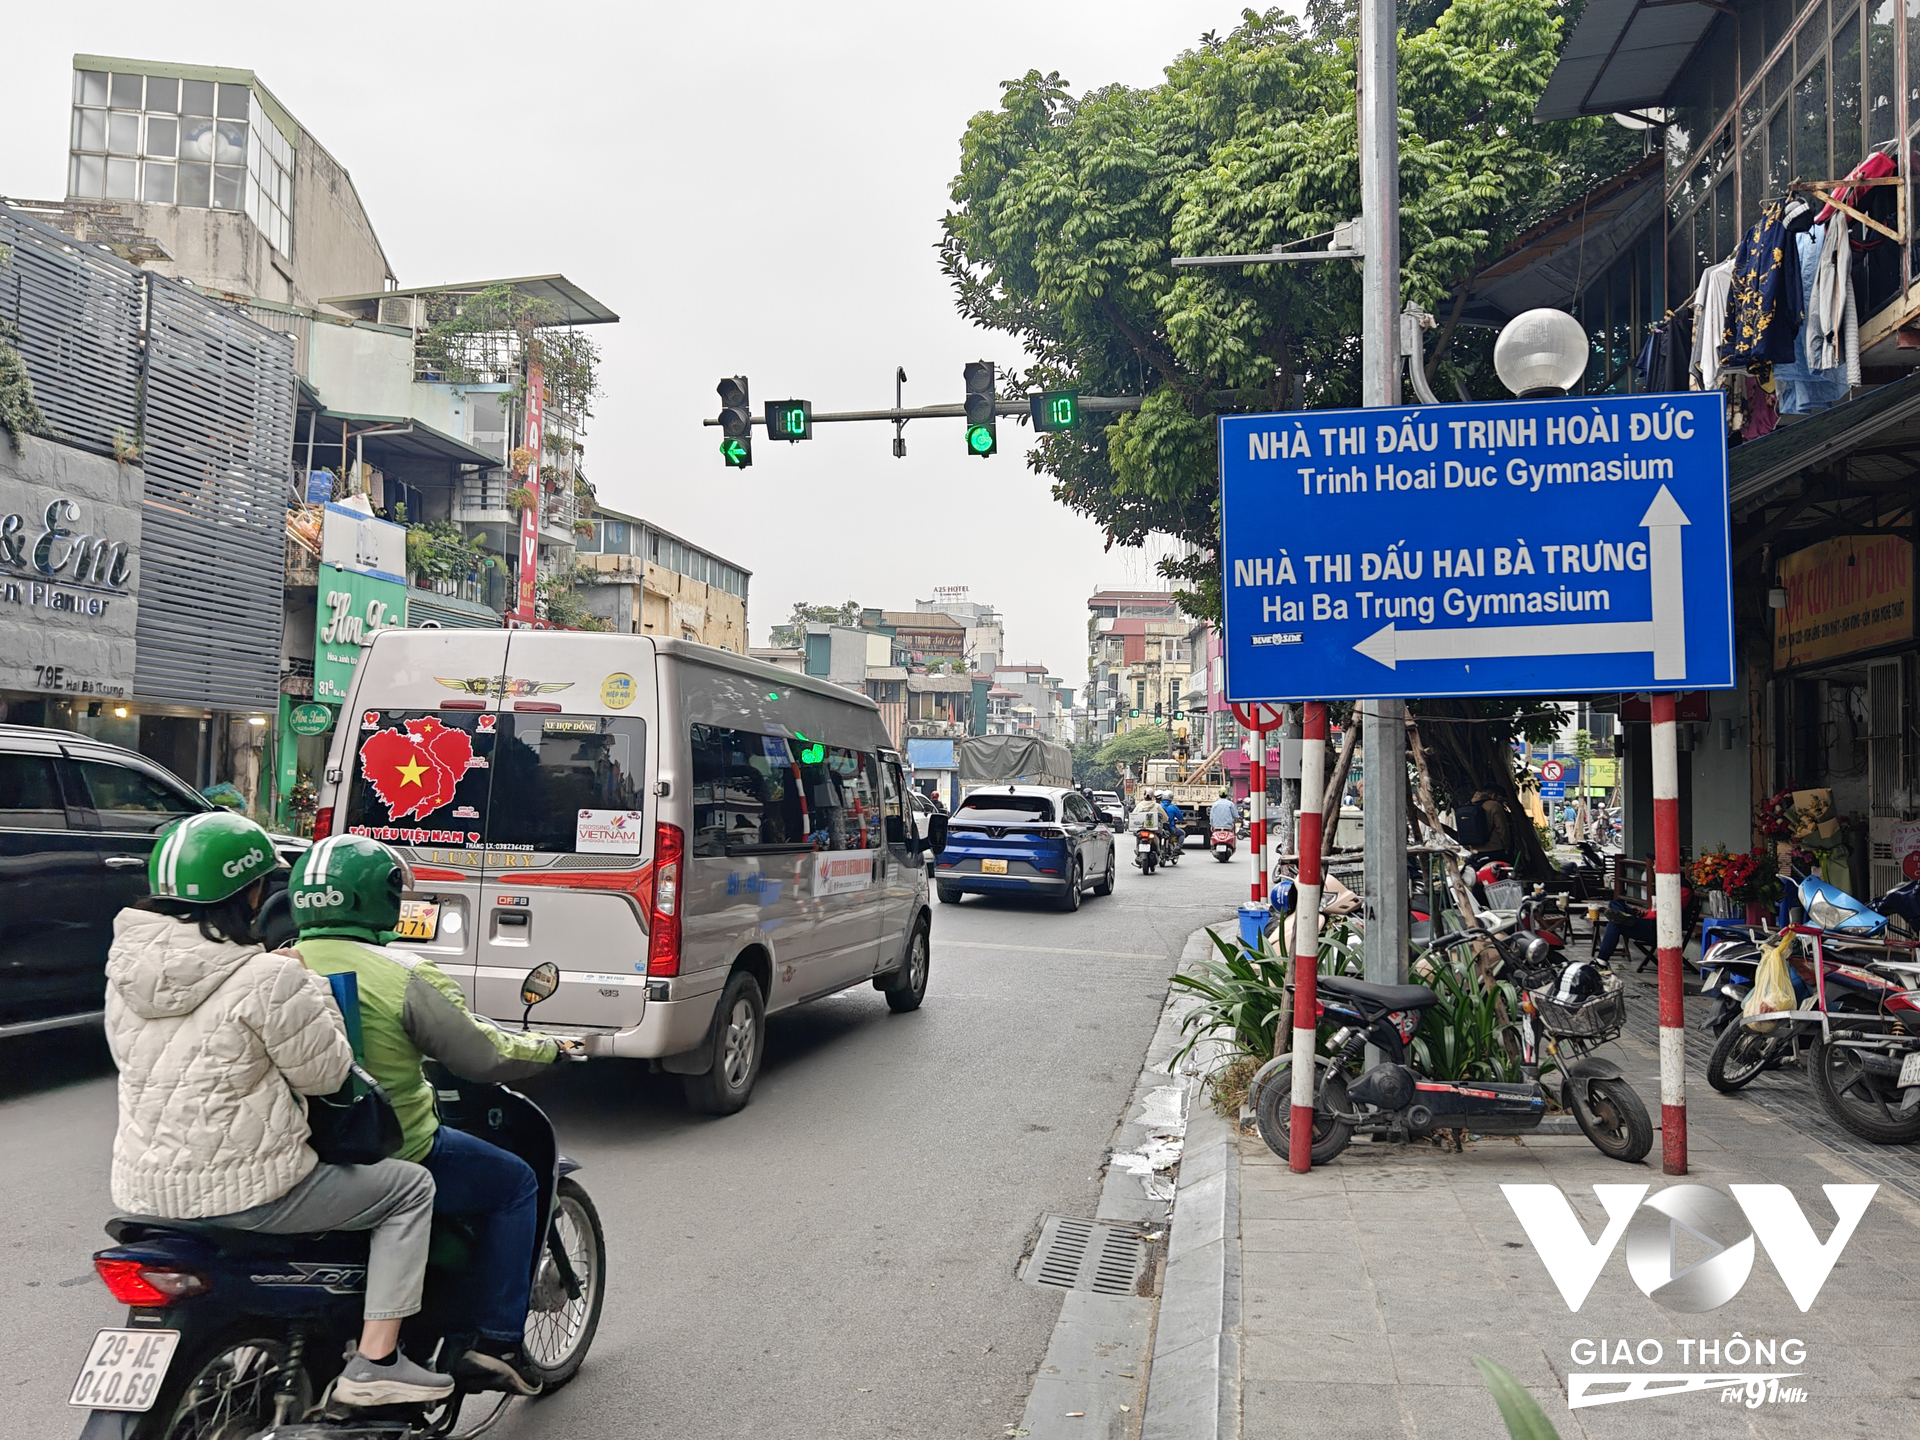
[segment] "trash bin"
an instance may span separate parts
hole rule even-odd
[[[1256,949],[1260,944],[1271,917],[1271,908],[1266,902],[1242,904],[1238,910],[1239,937],[1242,944],[1248,950]]]

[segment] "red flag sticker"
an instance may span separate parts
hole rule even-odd
[[[473,758],[470,737],[463,731],[445,727],[436,719],[428,717],[406,722],[404,729],[384,730],[368,737],[360,752],[362,774],[388,808],[390,822],[412,817],[423,820],[452,800],[459,779]]]

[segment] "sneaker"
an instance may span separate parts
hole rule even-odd
[[[375,1363],[354,1350],[349,1356],[332,1392],[333,1400],[342,1405],[358,1408],[392,1405],[428,1403],[448,1397],[454,1391],[454,1380],[449,1376],[430,1371],[396,1351],[390,1363]]]
[[[539,1394],[543,1387],[542,1380],[518,1343],[499,1342],[482,1338],[475,1341],[454,1364],[455,1373],[470,1389],[503,1391],[528,1396]]]

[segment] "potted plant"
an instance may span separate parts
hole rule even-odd
[[[536,504],[536,495],[532,489],[523,485],[508,491],[505,497],[507,507],[516,515],[528,507]]]

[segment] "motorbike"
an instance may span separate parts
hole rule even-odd
[[[1170,825],[1163,830],[1161,838],[1161,863],[1169,867],[1177,865],[1184,853],[1185,833],[1178,828]]]
[[[194,1221],[119,1215],[105,1227],[116,1244],[93,1257],[96,1272],[116,1299],[130,1307],[125,1327],[98,1332],[71,1396],[71,1404],[91,1409],[79,1440],[394,1440],[458,1440],[491,1426],[512,1397],[491,1391],[468,1407],[464,1389],[430,1405],[347,1408],[330,1404],[331,1387],[359,1333],[368,1255],[366,1231],[311,1235],[247,1232]],[[476,1135],[527,1160],[542,1187],[529,1312],[523,1345],[548,1394],[574,1378],[595,1336],[605,1294],[605,1241],[596,1208],[575,1175],[581,1166],[559,1151],[553,1122],[530,1098],[501,1085],[468,1083],[430,1065],[442,1123]],[[472,1233],[458,1218],[435,1215],[422,1310],[402,1324],[407,1353],[443,1371],[458,1337],[469,1333]],[[521,997],[528,1010],[557,991],[560,972],[548,961],[525,977]]]
[[[1236,838],[1234,832],[1227,828],[1216,828],[1211,831],[1210,842],[1213,855],[1220,863],[1225,863],[1233,858],[1236,850]]]
[[[1156,831],[1149,829],[1140,829],[1135,834],[1135,842],[1133,862],[1136,867],[1141,868],[1144,875],[1151,875],[1159,862],[1161,850],[1159,839]]]
[[[1622,979],[1590,965],[1561,967],[1542,938],[1531,938],[1517,961],[1490,931],[1471,929],[1442,936],[1422,953],[1483,940],[1507,954],[1499,975],[1521,984],[1524,1019],[1519,1028],[1521,1083],[1430,1079],[1411,1066],[1411,1044],[1423,1012],[1439,1002],[1434,990],[1424,985],[1384,985],[1332,974],[1317,977],[1317,1020],[1336,1025],[1325,1055],[1315,1055],[1313,1163],[1327,1163],[1344,1151],[1356,1133],[1415,1140],[1443,1130],[1470,1130],[1483,1135],[1522,1135],[1536,1131],[1546,1112],[1546,1092],[1539,1078],[1541,1048],[1557,1060],[1561,1101],[1596,1148],[1611,1158],[1634,1164],[1645,1157],[1652,1144],[1652,1126],[1644,1105],[1613,1061],[1589,1052],[1620,1035],[1626,1017]],[[1254,1077],[1249,1096],[1262,1139],[1279,1155],[1290,1154],[1292,1056],[1271,1059]],[[1351,1071],[1369,1044],[1380,1050],[1383,1062],[1355,1078]],[[1561,982],[1576,968],[1590,984],[1576,993]]]

